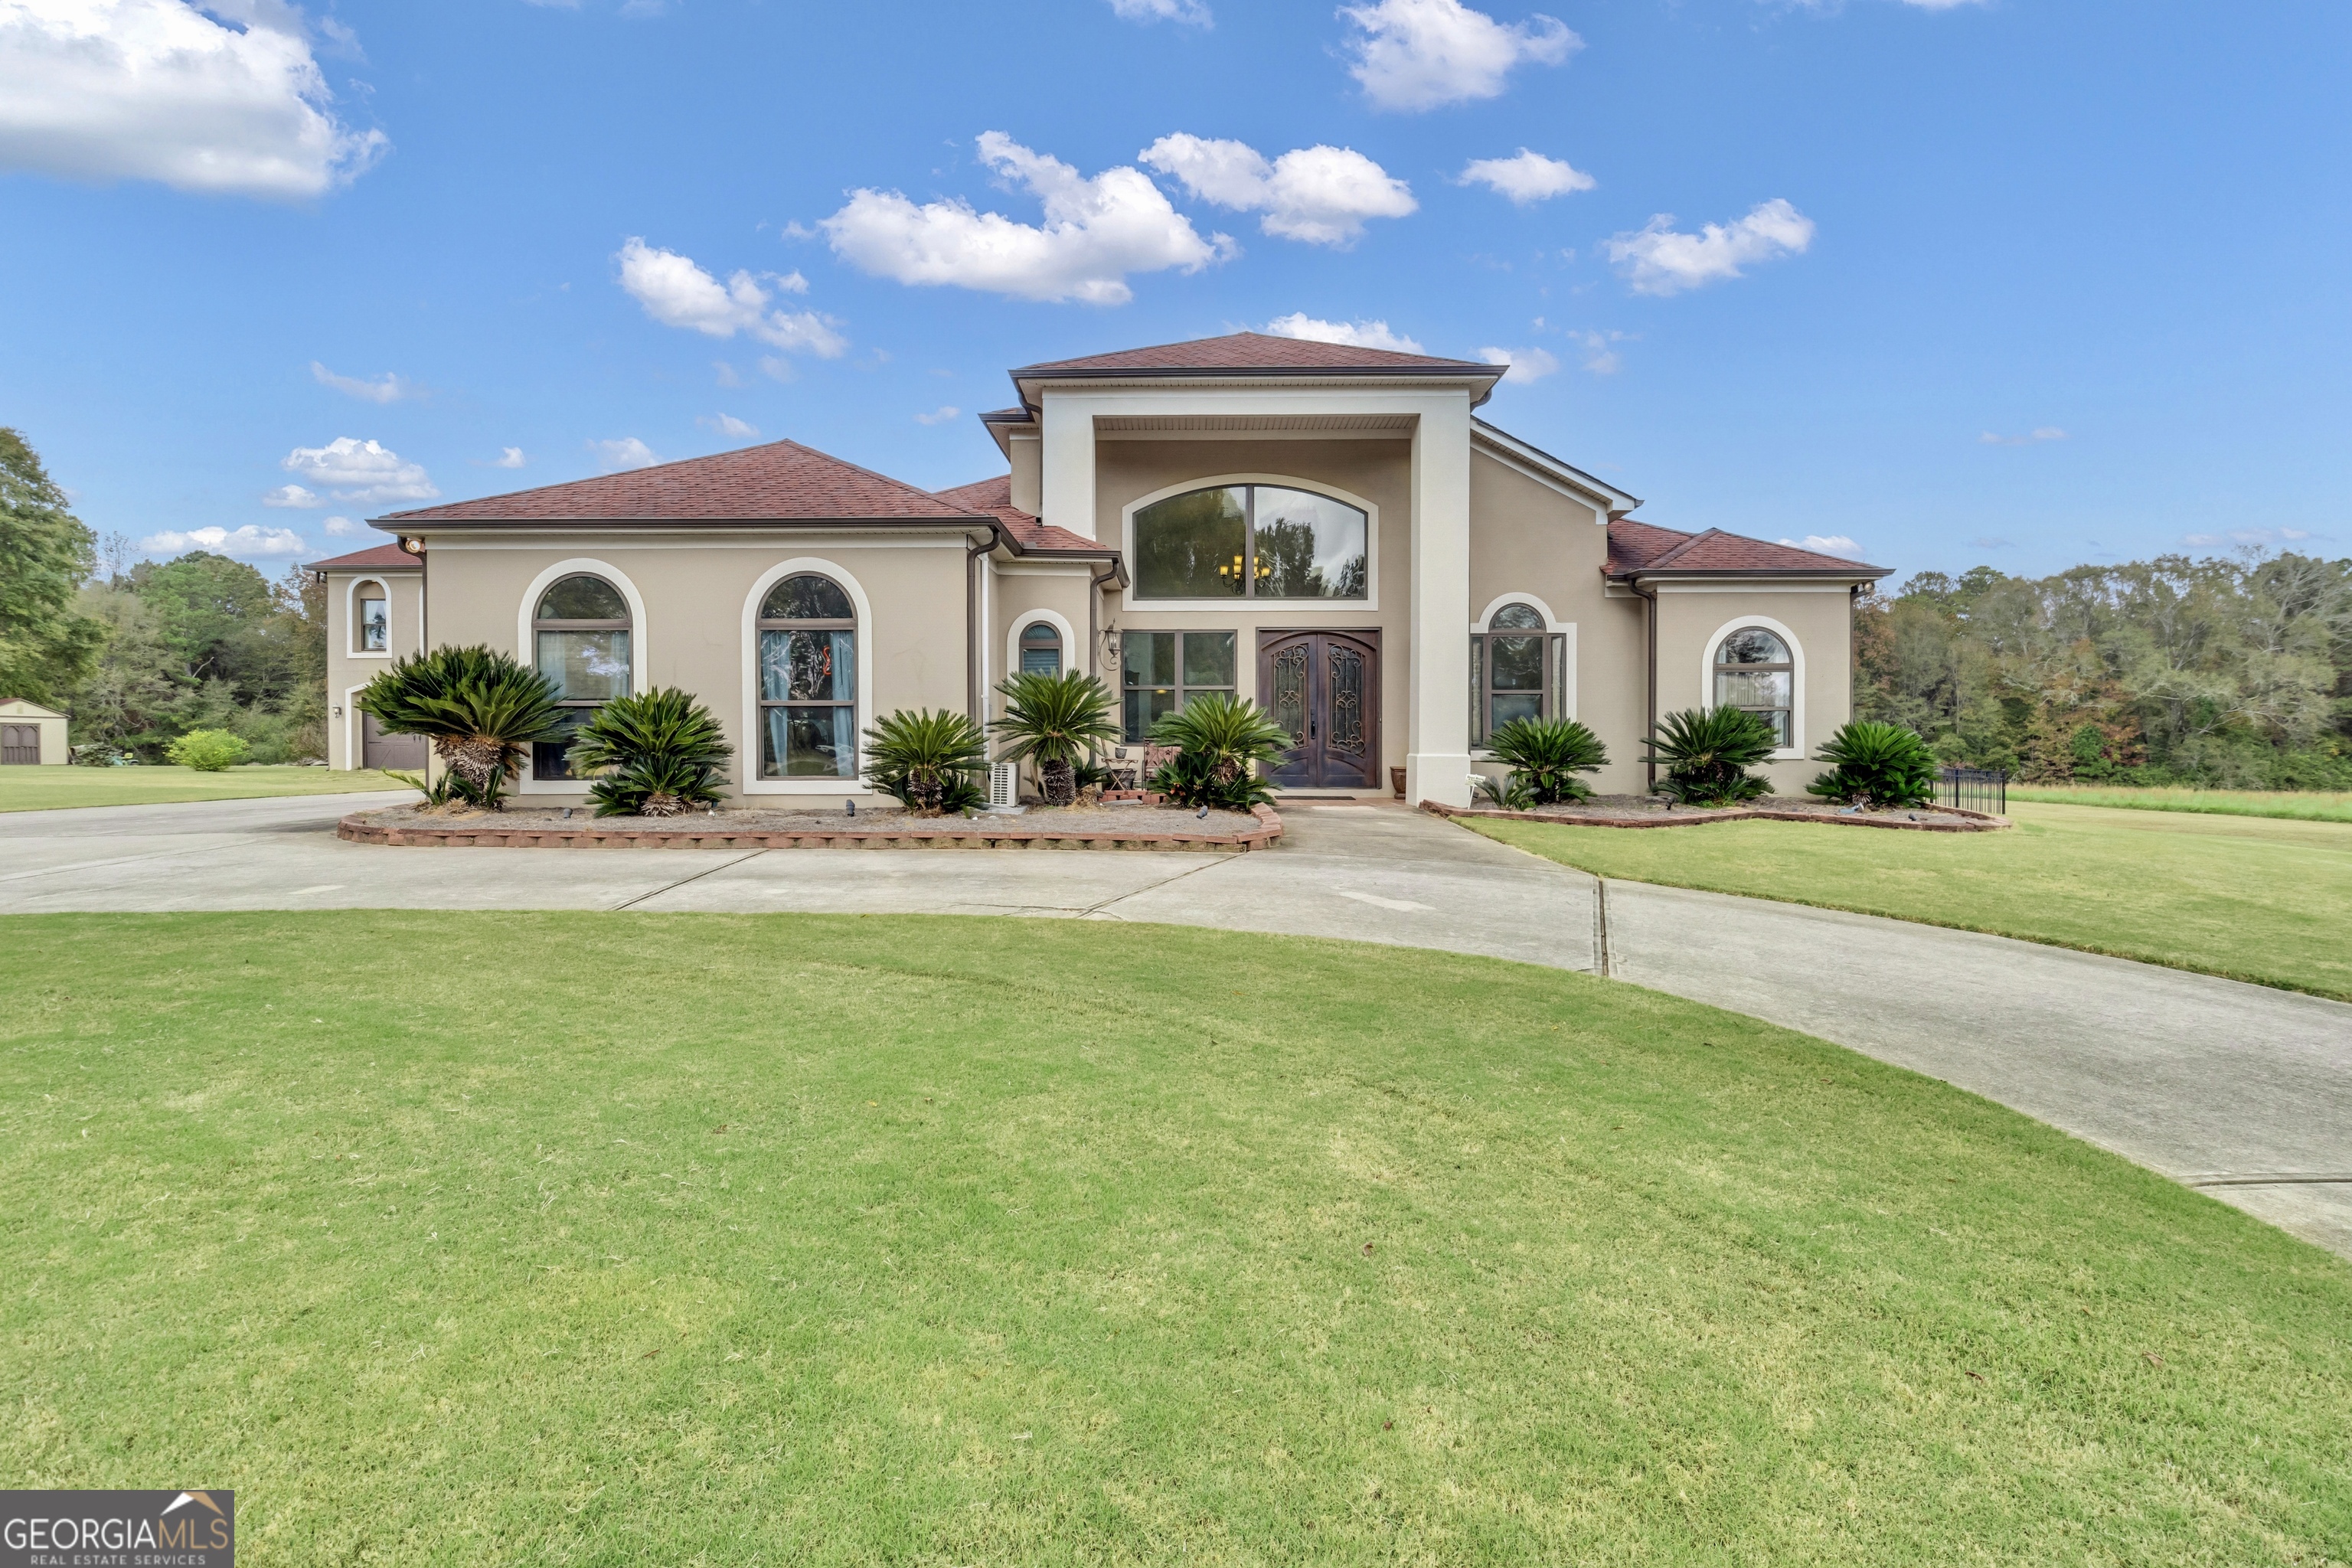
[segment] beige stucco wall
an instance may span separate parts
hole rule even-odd
[[[863,781],[799,781],[784,791],[756,778],[757,748],[746,717],[754,591],[792,561],[834,575],[861,605],[860,732],[879,715],[902,708],[967,709],[965,536],[961,534],[815,534],[778,531],[758,534],[580,534],[560,539],[427,536],[429,619],[436,645],[481,643],[527,658],[519,641],[537,582],[563,564],[605,576],[643,606],[632,640],[639,688],[679,686],[698,695],[719,719],[736,750],[730,775],[734,793],[780,806],[814,799],[872,798]],[[584,798],[583,784],[524,780],[520,792],[562,804]]]
[[[1292,481],[1306,489],[1341,492],[1367,501],[1374,510],[1370,604],[1236,599],[1212,608],[1160,609],[1129,593],[1108,600],[1108,638],[1103,678],[1115,689],[1119,685],[1116,656],[1118,632],[1171,629],[1234,630],[1238,695],[1254,700],[1257,694],[1257,641],[1260,631],[1313,629],[1377,632],[1381,648],[1381,770],[1405,761],[1412,458],[1410,442],[1395,439],[1259,439],[1232,438],[1124,440],[1105,436],[1097,440],[1097,511],[1108,544],[1127,551],[1126,514],[1140,499],[1170,489],[1246,475],[1262,482]]]
[[[1658,701],[1660,714],[1713,704],[1711,664],[1720,637],[1743,625],[1761,625],[1788,637],[1798,668],[1795,746],[1763,768],[1780,795],[1803,795],[1805,785],[1824,771],[1824,764],[1809,760],[1833,731],[1850,719],[1852,600],[1847,588],[1746,584],[1715,585],[1667,584],[1659,586]]]
[[[0,701],[0,720],[14,725],[33,725],[38,731],[38,765],[65,765],[70,763],[68,719],[19,700]]]
[[[351,699],[395,658],[415,653],[423,647],[423,574],[413,569],[373,572],[328,572],[326,584],[328,626],[327,676],[326,680],[328,763],[331,769],[349,770],[361,766],[361,718]],[[355,648],[355,588],[362,583],[381,583],[386,587],[390,619],[390,647],[383,653],[362,653]]]

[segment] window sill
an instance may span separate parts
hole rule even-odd
[[[826,777],[823,778],[759,779],[745,781],[739,787],[744,795],[822,795],[872,797],[878,793],[864,780],[855,778]]]

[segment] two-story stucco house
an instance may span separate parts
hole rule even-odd
[[[1010,471],[959,489],[929,493],[789,441],[373,520],[400,542],[320,564],[330,586],[336,766],[358,766],[385,753],[349,700],[384,658],[420,646],[484,643],[535,662],[583,711],[618,693],[660,684],[693,689],[726,721],[737,748],[735,793],[768,805],[864,795],[858,739],[877,716],[903,707],[1000,710],[992,688],[1010,669],[1085,668],[1117,691],[1129,741],[1196,693],[1224,689],[1261,702],[1300,741],[1274,775],[1287,789],[1383,790],[1402,767],[1409,798],[1465,805],[1485,735],[1523,713],[1580,717],[1610,748],[1603,791],[1643,789],[1643,740],[1655,713],[1727,702],[1759,710],[1783,739],[1769,770],[1779,790],[1795,793],[1821,769],[1806,757],[1849,714],[1851,595],[1885,570],[1718,531],[1687,534],[1630,521],[1637,499],[1475,417],[1502,373],[1486,364],[1244,333],[1016,369],[1016,405],[982,416]],[[520,792],[567,801],[584,795],[557,744],[540,747]]]

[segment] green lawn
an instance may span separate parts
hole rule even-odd
[[[2352,948],[2344,921],[2352,906],[2352,826],[2013,803],[2011,831],[1949,836],[1754,820],[1674,829],[1621,830],[1470,818],[1465,825],[1521,848],[1604,876],[1776,899],[1987,931],[2352,999]]]
[[[312,914],[22,917],[2,922],[15,980],[1,1022],[1,1463],[14,1486],[236,1488],[247,1563],[1988,1563],[2320,1564],[2352,1553],[2352,1268],[2225,1206],[1954,1089],[1764,1024],[1587,976],[1433,952],[1156,927],[913,918]]]
[[[2011,801],[2078,805],[2117,808],[2352,823],[2352,793],[2204,790],[2192,788],[2138,788],[2011,784],[2008,791]]]
[[[383,773],[368,770],[340,772],[324,768],[248,764],[210,773],[169,764],[108,768],[58,766],[0,768],[0,813],[77,807],[348,793],[407,787]]]

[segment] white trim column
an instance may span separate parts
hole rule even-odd
[[[1095,444],[1095,400],[1048,391],[1041,397],[1041,450],[1040,520],[1049,525],[1060,527],[1092,540],[1098,538],[1096,524],[1097,482]]]
[[[1468,395],[1432,399],[1418,421],[1412,447],[1410,631],[1407,676],[1406,800],[1464,806],[1471,805],[1468,705],[1469,535],[1470,414]]]

